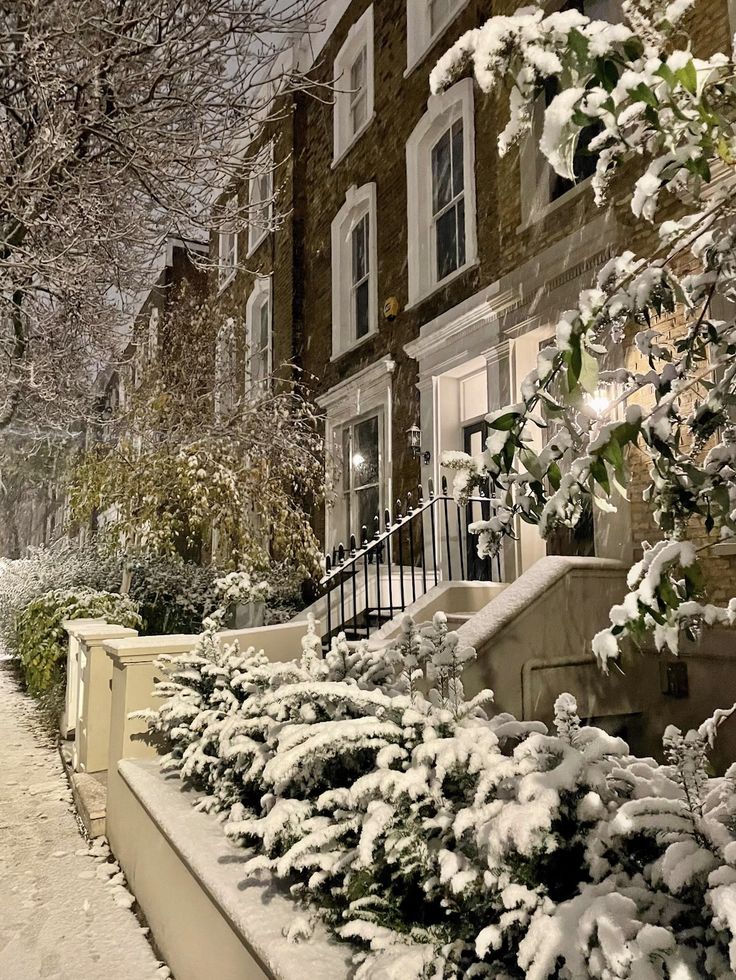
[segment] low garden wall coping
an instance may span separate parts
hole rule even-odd
[[[250,855],[225,837],[221,821],[216,816],[195,810],[192,804],[200,794],[183,788],[178,778],[161,774],[158,760],[126,760],[118,762],[118,773],[163,836],[173,848],[267,975],[277,980],[304,980],[307,961],[309,977],[343,980],[352,974],[351,959],[353,948],[332,938],[323,923],[317,921],[312,937],[295,944],[286,938],[285,933],[303,911],[287,896],[283,885],[272,878],[248,876],[243,868]]]

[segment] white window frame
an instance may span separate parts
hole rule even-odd
[[[316,400],[325,413],[325,437],[327,450],[326,475],[328,485],[336,490],[326,508],[325,535],[325,550],[331,550],[337,543],[336,536],[341,534],[345,521],[340,467],[338,463],[342,449],[342,428],[354,420],[380,413],[383,420],[379,444],[382,484],[379,499],[387,502],[393,500],[393,461],[392,444],[394,395],[392,382],[396,364],[392,357],[388,355],[340,382]]]
[[[430,4],[429,0],[407,0],[407,65],[405,77],[409,75],[418,64],[423,61],[430,50],[464,8],[468,6],[470,0],[454,0],[452,7],[447,17],[432,32]]]
[[[385,406],[378,404],[361,414],[344,420],[334,432],[335,446],[339,460],[339,512],[338,519],[345,529],[345,545],[349,545],[350,534],[354,534],[359,547],[362,527],[348,521],[348,510],[352,508],[357,499],[359,493],[372,487],[376,487],[378,491],[378,508],[377,513],[382,530],[383,526],[382,516],[386,506],[385,451],[386,434],[385,425]],[[372,418],[377,418],[377,442],[378,470],[377,479],[360,487],[346,487],[344,483],[344,463],[343,446],[345,432]],[[372,516],[371,523],[366,524],[368,540],[372,540],[375,530],[374,519],[376,515]]]
[[[218,282],[219,290],[223,290],[235,278],[238,262],[238,235],[236,230],[229,230],[227,226],[231,223],[231,217],[236,209],[236,201],[232,198],[223,208],[222,225],[218,232]]]
[[[333,114],[333,160],[332,167],[336,166],[366,130],[375,117],[374,102],[374,26],[373,5],[351,26],[346,39],[335,59],[333,69],[333,76],[335,80],[335,90]],[[351,69],[364,50],[366,61],[365,95],[366,99],[365,120],[356,131],[352,129],[352,111],[355,101],[355,94],[351,89]]]
[[[272,275],[258,277],[246,303],[246,327],[247,359],[245,375],[246,379],[246,394],[252,397],[262,394],[273,371],[273,302]],[[254,347],[254,334],[260,327],[259,313],[265,301],[268,305],[268,343],[266,361],[266,377],[255,382],[251,375],[250,361]]]
[[[253,164],[253,172],[248,181],[248,249],[246,258],[250,257],[273,230],[274,162],[274,150],[273,141],[269,141],[256,155]],[[266,183],[264,197],[260,194],[259,189],[264,179]]]
[[[417,124],[406,143],[409,307],[414,306],[439,289],[444,287],[478,262],[476,216],[474,101],[473,79],[465,78],[443,93],[430,97],[427,111]],[[435,257],[433,199],[431,160],[432,150],[445,131],[459,120],[463,122],[463,190],[465,197],[465,262],[442,280],[438,280]]]
[[[353,185],[348,190],[344,203],[331,225],[332,305],[332,360],[364,342],[378,332],[377,232],[376,183],[370,183],[358,188]],[[368,332],[358,339],[355,335],[353,306],[354,300],[354,289],[352,269],[352,231],[367,214],[369,223],[368,248]]]

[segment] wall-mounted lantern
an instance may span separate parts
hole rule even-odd
[[[420,453],[421,441],[421,429],[415,424],[407,428],[408,446],[412,453],[412,455],[415,459]]]

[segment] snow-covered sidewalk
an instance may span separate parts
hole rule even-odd
[[[79,833],[71,803],[71,795],[57,750],[50,744],[40,725],[33,700],[20,692],[9,663],[0,656],[0,977],[9,980],[158,980],[169,973],[156,959],[134,915],[119,903],[120,897],[108,882],[106,866],[99,861]]]

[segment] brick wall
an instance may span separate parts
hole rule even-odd
[[[475,90],[476,193],[479,264],[413,308],[408,310],[406,140],[427,107],[429,73],[441,53],[467,29],[480,25],[493,13],[512,13],[520,4],[515,0],[471,0],[420,64],[406,76],[406,0],[382,0],[373,3],[374,35],[375,119],[333,169],[333,110],[330,101],[299,92],[293,99],[292,112],[282,113],[282,121],[266,132],[276,136],[276,159],[286,160],[277,183],[281,188],[280,209],[286,215],[279,230],[264,242],[222,298],[222,307],[242,309],[252,286],[252,270],[274,272],[275,364],[292,355],[303,367],[316,397],[363,368],[390,354],[395,361],[392,445],[395,496],[414,488],[419,478],[419,466],[406,447],[406,429],[419,418],[416,363],[404,353],[404,345],[417,337],[421,326],[516,269],[599,214],[589,192],[573,195],[546,217],[524,228],[520,176],[520,146],[500,160],[495,139],[507,120],[507,93],[486,96]],[[360,186],[374,181],[377,188],[378,296],[379,312],[387,296],[397,296],[401,312],[392,324],[379,317],[379,331],[356,349],[332,360],[331,224],[352,185]],[[699,56],[730,46],[727,0],[699,0],[686,26]],[[632,217],[628,202],[631,175],[624,168],[612,188],[608,208],[614,213],[621,240],[593,244],[644,251],[651,242],[652,232]],[[366,10],[369,0],[353,0],[311,71],[317,82],[330,83],[334,61],[351,27]],[[656,534],[640,494],[648,479],[643,460],[633,459],[631,480],[632,518],[635,548]],[[713,567],[721,582],[731,573],[732,563],[719,558]],[[322,515],[315,515],[315,526],[322,528]],[[674,202],[663,202],[674,212]]]

